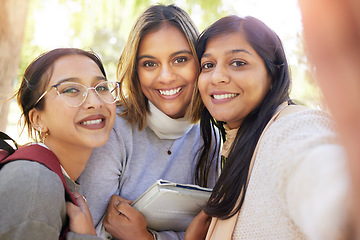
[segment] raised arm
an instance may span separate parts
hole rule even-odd
[[[357,230],[357,238],[360,238],[360,187],[360,149],[359,145],[360,129],[360,37],[360,2],[356,0],[331,0],[333,1],[321,0],[316,1],[308,0],[299,0],[303,20],[305,41],[309,58],[316,68],[317,78],[324,95],[325,102],[334,116],[337,124],[337,128],[346,150],[352,183],[352,210],[354,218],[353,224],[353,230]]]

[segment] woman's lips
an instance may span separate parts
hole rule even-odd
[[[92,115],[85,118],[80,121],[79,120],[79,125],[80,125],[85,128],[90,129],[100,129],[104,127],[106,122],[106,117],[101,114],[95,114],[97,115]]]

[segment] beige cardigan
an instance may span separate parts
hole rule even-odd
[[[223,221],[213,217],[206,240],[248,239],[339,239],[343,233],[346,220],[346,203],[348,187],[348,179],[343,148],[337,144],[336,138],[332,130],[332,123],[327,114],[321,111],[306,109],[296,106],[288,106],[278,116],[274,115],[264,130],[254,153],[255,158],[245,200],[240,212],[232,218]]]

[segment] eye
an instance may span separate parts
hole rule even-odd
[[[180,58],[176,58],[174,61],[175,64],[180,63],[186,62],[188,59],[185,57],[178,57]]]
[[[236,60],[231,62],[231,66],[238,67],[246,65],[246,63],[244,61]]]
[[[59,91],[61,93],[59,94],[74,95],[80,92],[82,90],[79,87],[75,86],[68,86],[64,88]]]
[[[209,69],[214,67],[214,64],[207,62],[208,63],[204,63],[201,67],[201,69]]]
[[[154,67],[158,65],[154,62],[150,61],[145,61],[142,65],[145,67]]]
[[[99,85],[101,86],[97,86],[96,89],[97,92],[102,92],[109,91],[109,90],[108,86],[104,85]]]

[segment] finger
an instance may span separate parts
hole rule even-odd
[[[125,224],[125,221],[128,221],[128,218],[123,214],[121,212],[117,207],[120,203],[117,199],[116,197],[112,196],[107,209],[104,220],[104,225],[108,226],[106,227],[112,227],[110,226],[114,224],[116,225],[121,224],[121,225]]]
[[[137,211],[131,207],[126,201],[117,201],[119,202],[114,202],[113,207],[114,205],[114,210],[115,208],[119,215],[123,215],[125,217],[129,220],[134,218],[133,215],[136,214],[133,210]]]
[[[131,204],[133,201],[126,199],[117,195],[112,195],[111,199],[110,200],[110,204],[112,204],[116,202],[125,202],[129,204]]]
[[[129,200],[121,197],[117,195],[112,195],[111,199],[110,200],[109,207],[112,206],[113,206],[113,213],[117,213],[118,215],[122,215],[129,219],[128,214],[128,213],[131,214],[132,212],[130,208],[133,208],[131,207],[129,208],[130,205],[132,201]]]
[[[70,218],[74,217],[81,212],[80,208],[74,204],[70,202],[66,202],[66,206],[67,214],[68,214]]]
[[[86,197],[85,197],[82,195],[76,192],[73,193],[73,194],[76,201],[81,211],[82,212],[83,212],[88,219],[92,219],[92,217],[88,206],[86,202],[87,202]]]

